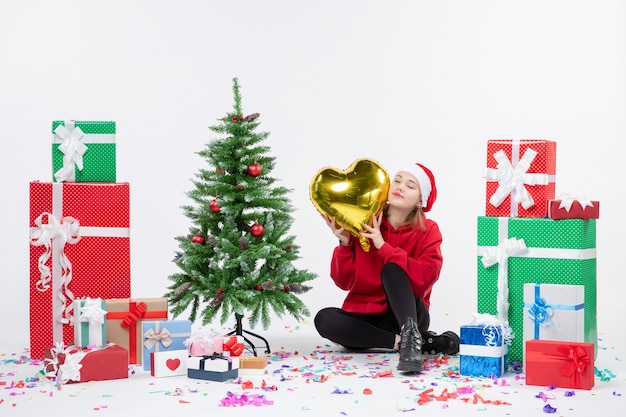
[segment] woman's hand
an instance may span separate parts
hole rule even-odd
[[[382,219],[383,214],[382,212],[377,216],[373,216],[372,221],[372,227],[364,223],[362,224],[366,230],[360,233],[361,235],[371,240],[374,246],[378,249],[383,246],[385,242],[383,238],[380,230],[380,226]]]
[[[326,215],[322,215],[328,226],[333,232],[333,233],[339,240],[341,244],[345,246],[349,245],[351,240],[351,236],[350,232],[345,229],[345,227],[338,227],[338,226],[334,217],[331,219]]]

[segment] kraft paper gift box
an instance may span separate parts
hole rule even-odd
[[[524,284],[524,316],[523,335],[524,341],[532,339],[584,342],[584,286],[580,285],[536,284]]]
[[[52,121],[52,156],[53,182],[116,182],[116,123],[112,121],[73,121]]]
[[[72,324],[73,300],[88,297],[109,298],[130,297],[130,192],[128,183],[56,183],[35,181],[30,183],[30,346],[32,359],[42,359],[44,349],[59,342],[70,344],[74,339],[74,330]]]
[[[157,352],[150,352],[147,360],[150,364],[150,375],[156,377],[164,377],[181,376],[187,374],[187,363],[188,353],[186,349],[182,350],[172,350]]]
[[[185,349],[185,340],[190,337],[192,324],[190,320],[172,320],[168,321],[146,321],[142,322],[143,366],[144,370],[151,370],[150,353],[155,352],[181,350]]]
[[[485,216],[542,218],[546,216],[547,210],[547,201],[555,197],[556,151],[556,142],[542,139],[504,139],[500,140],[487,140],[487,166],[483,175],[486,179],[486,195]]]
[[[594,385],[594,344],[585,342],[573,342],[542,340],[526,340],[525,379],[527,385],[542,386],[555,386],[561,388],[569,388],[591,390]]]
[[[268,358],[264,356],[256,357],[258,356],[242,356],[238,358],[239,360],[239,375],[263,375],[268,364]]]
[[[104,300],[97,298],[87,298],[74,301],[74,345],[81,347],[96,346],[96,347],[105,345],[107,343],[106,332],[106,313]]]
[[[109,341],[117,344],[128,350],[130,364],[141,364],[143,343],[142,323],[148,321],[168,320],[168,302],[167,298],[159,297],[161,298],[140,298],[106,299],[107,321],[107,336]]]
[[[239,359],[216,354],[199,357],[189,357],[187,360],[187,374],[189,378],[207,380],[221,382],[238,378]]]
[[[65,346],[59,342],[58,346],[45,348],[44,357],[45,370],[49,378],[54,376],[63,384],[128,378],[128,352],[120,346],[113,344],[109,344],[103,347],[90,349],[73,346]]]
[[[468,376],[499,377],[505,373],[508,367],[508,346],[504,341],[503,335],[500,326],[479,324],[470,324],[460,326],[459,374]]]
[[[548,201],[547,211],[548,209],[547,217],[558,220],[561,219],[577,218],[582,219],[598,219],[600,202],[583,199],[573,198],[562,198],[558,199],[552,199]]]
[[[525,317],[523,285],[529,283],[580,285],[584,286],[584,341],[597,344],[596,291],[596,220],[568,219],[562,220],[479,216],[478,221],[477,292],[477,309],[479,313],[496,314],[500,281],[504,283],[508,293],[508,320],[514,336],[509,351],[509,360],[522,362],[524,346],[523,337],[523,325]],[[511,255],[506,250],[512,239],[524,243],[525,251]]]

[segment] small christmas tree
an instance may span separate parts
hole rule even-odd
[[[169,299],[172,313],[177,317],[190,307],[190,320],[195,321],[199,314],[203,324],[211,323],[219,315],[221,325],[234,316],[239,327],[243,316],[250,312],[250,326],[255,327],[260,320],[266,330],[270,324],[272,310],[280,317],[287,313],[299,320],[311,314],[298,295],[311,289],[305,283],[315,278],[316,274],[295,268],[292,263],[299,258],[299,248],[288,233],[293,221],[291,214],[293,209],[287,196],[289,189],[277,185],[271,173],[275,165],[275,158],[268,155],[270,148],[261,143],[270,135],[266,132],[255,132],[259,124],[259,113],[243,115],[238,80],[233,78],[234,109],[209,129],[222,137],[214,139],[198,154],[206,160],[211,169],[200,169],[193,181],[195,188],[186,193],[195,204],[183,206],[184,213],[192,222],[189,235],[175,237],[179,245],[174,261],[181,271],[170,276],[171,283],[165,296]]]

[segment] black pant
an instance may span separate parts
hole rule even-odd
[[[413,293],[406,272],[396,264],[390,263],[384,266],[381,272],[381,280],[388,304],[388,311],[380,315],[367,315],[351,313],[335,307],[324,308],[316,314],[314,321],[317,330],[321,336],[350,349],[386,348],[390,349],[394,347],[396,335],[400,333],[400,328],[406,321],[408,317],[413,317],[422,333],[428,330],[430,322],[429,311],[421,299]]]

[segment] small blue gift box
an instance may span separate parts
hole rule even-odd
[[[150,354],[154,352],[181,350],[187,350],[184,341],[190,337],[192,325],[190,320],[170,320],[166,321],[143,321],[142,326],[143,356],[143,366],[144,370],[151,371]]]
[[[187,361],[187,370],[189,378],[197,379],[201,379],[221,382],[238,378],[238,373],[239,363],[238,358],[229,357],[215,353],[212,355],[207,355],[195,357],[189,357]]]
[[[508,345],[504,343],[504,340],[500,325],[469,324],[460,327],[460,349],[459,353],[460,367],[460,374],[467,376],[499,377],[506,372],[508,365]]]

